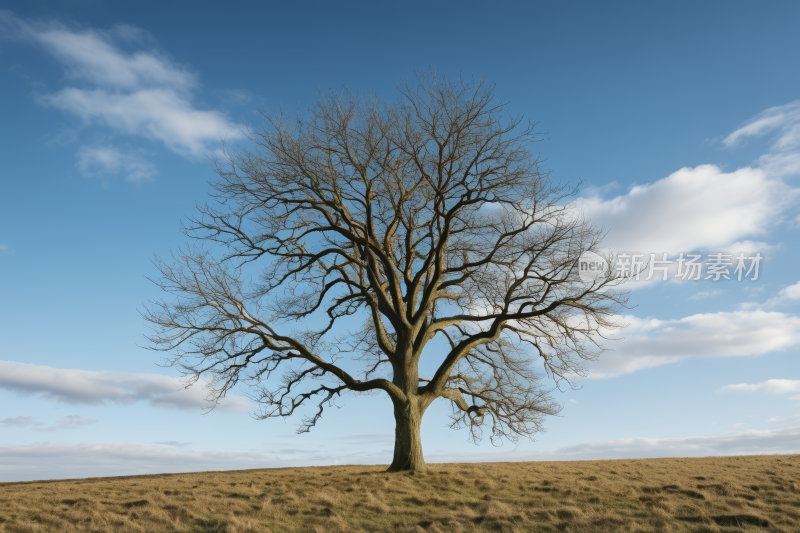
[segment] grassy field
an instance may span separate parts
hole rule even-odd
[[[385,474],[382,467],[360,466],[281,469],[104,478],[46,482],[0,483],[0,532],[77,531],[118,532],[339,532],[372,531],[426,532],[652,532],[800,531],[800,455],[669,459],[462,464],[431,465],[429,475]]]

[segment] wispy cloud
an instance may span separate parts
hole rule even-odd
[[[676,362],[688,358],[708,358],[754,356],[800,346],[800,318],[782,313],[756,310],[698,314],[674,320],[642,319],[630,316],[620,318],[630,326],[618,335],[621,339],[605,344],[612,351],[604,352],[596,362],[591,363],[590,377],[598,378],[609,377]]]
[[[208,470],[223,470],[279,467],[288,465],[275,457],[252,452],[218,451],[192,451],[175,449],[171,446],[128,443],[77,443],[44,442],[18,446],[0,446],[0,481],[17,481],[39,479],[57,479],[117,475],[147,474],[169,472],[186,472]]]
[[[0,420],[0,427],[13,428],[26,428],[38,426],[42,424],[37,418],[28,416],[17,416],[17,417]]]
[[[169,150],[188,157],[197,158],[218,150],[222,137],[233,139],[240,137],[240,132],[224,113],[211,109],[201,109],[193,101],[199,86],[197,77],[185,67],[173,61],[155,46],[155,39],[145,31],[131,26],[117,26],[107,31],[89,28],[70,27],[61,23],[23,20],[8,11],[0,11],[0,28],[5,37],[21,40],[40,46],[59,61],[68,79],[76,83],[52,93],[40,95],[37,100],[43,105],[53,107],[81,118],[85,124],[101,124],[115,132],[161,141]]]
[[[748,303],[743,306],[745,308],[755,307],[768,308],[795,302],[800,301],[800,280],[797,283],[781,289],[777,295],[770,298],[763,304]]]
[[[276,455],[253,452],[180,450],[166,443],[151,445],[127,443],[80,443],[43,442],[26,445],[0,447],[0,481],[73,478],[95,476],[264,468],[334,464],[388,464],[391,459],[391,447],[377,453],[367,452],[321,454],[312,452],[293,454],[289,460]],[[478,451],[465,453],[437,451],[426,452],[426,459],[429,463],[491,461],[519,461],[701,456],[800,452],[800,426],[779,429],[740,431],[718,436],[694,436],[679,438],[626,438],[609,441],[588,441],[547,451],[522,450],[518,449],[493,452]]]
[[[389,433],[385,434],[360,434],[354,435],[332,436],[327,438],[331,440],[351,440],[362,441],[389,440],[393,441],[396,435]]]
[[[49,426],[35,417],[25,416],[20,416],[0,420],[0,427],[20,429],[32,429],[38,431],[54,431],[66,429],[74,429],[98,423],[97,419],[86,418],[76,415],[70,415],[58,420],[53,424]]]
[[[154,166],[135,151],[123,151],[118,147],[106,145],[81,146],[77,155],[78,161],[76,166],[84,175],[106,175],[123,173],[129,181],[140,182],[152,179],[157,172]]]
[[[699,300],[713,297],[724,293],[724,290],[711,290],[707,291],[701,291],[689,297],[690,300]]]
[[[126,95],[101,89],[89,90],[66,88],[57,93],[41,97],[42,103],[76,114],[88,123],[97,122],[124,133],[143,136],[161,141],[169,149],[182,155],[198,157],[218,151],[223,137],[238,138],[237,128],[216,111],[195,109],[186,98],[173,90],[163,89],[143,89]]]
[[[746,138],[773,135],[770,152],[759,158],[759,166],[776,176],[784,176],[800,173],[800,99],[787,104],[770,108],[752,118],[744,125],[724,139],[724,144],[729,147],[734,147],[742,143]]]
[[[73,429],[74,429],[98,423],[98,420],[91,418],[87,418],[76,415],[71,415],[58,420],[57,420],[54,426],[43,428],[43,430]]]
[[[733,132],[724,139],[724,144],[730,147],[735,146],[748,137],[761,136],[770,133],[777,133],[773,142],[776,149],[800,148],[800,100],[786,104],[769,108],[748,120],[744,125]]]
[[[156,407],[189,410],[198,410],[209,405],[205,400],[206,393],[200,385],[187,388],[176,378],[154,374],[66,369],[9,361],[0,361],[0,389],[5,389],[24,395],[34,395],[60,402],[72,404],[99,405],[109,403],[127,404],[137,402],[146,402]],[[223,411],[246,411],[251,407],[247,399],[229,394],[217,407]]]
[[[796,415],[791,415],[787,417],[779,416],[769,418],[767,421],[772,423],[777,422],[797,422],[800,418],[800,414],[794,414]]]
[[[746,383],[726,385],[717,390],[718,393],[743,392],[754,392],[758,391],[777,395],[781,394],[800,393],[800,380],[776,379],[771,379],[759,383],[751,384]],[[800,394],[790,398],[794,400],[800,400]]]
[[[800,426],[774,430],[755,430],[743,431],[717,436],[697,436],[681,438],[642,438],[620,439],[612,441],[590,441],[557,449],[552,453],[565,458],[583,458],[587,459],[653,457],[690,456],[772,453],[795,453],[800,450]]]
[[[253,100],[254,96],[249,90],[237,90],[230,89],[221,91],[222,99],[227,103],[239,105],[248,103]]]
[[[156,441],[152,443],[154,444],[161,445],[179,448],[188,446],[192,443],[188,442],[172,441]]]

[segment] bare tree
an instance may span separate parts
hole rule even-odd
[[[167,360],[193,382],[203,376],[210,381],[210,400],[218,400],[241,381],[248,384],[261,407],[258,418],[289,416],[306,403],[313,406],[298,432],[307,431],[318,422],[325,406],[346,391],[386,393],[393,403],[396,426],[394,455],[389,471],[426,470],[419,429],[424,412],[437,397],[451,402],[453,427],[467,427],[475,439],[489,426],[492,439],[529,437],[541,430],[544,417],[560,411],[543,379],[555,384],[584,374],[583,362],[601,351],[596,341],[607,330],[619,327],[615,317],[627,296],[612,289],[620,281],[611,276],[587,284],[578,278],[575,263],[583,251],[597,251],[603,233],[582,217],[570,198],[577,190],[551,182],[529,147],[541,138],[534,125],[510,114],[483,81],[449,80],[419,73],[414,84],[399,83],[399,100],[388,105],[373,94],[321,92],[306,119],[266,115],[264,129],[250,132],[253,150],[226,150],[227,161],[217,163],[212,206],[205,205],[184,229],[187,235],[214,246],[184,248],[169,263],[156,259],[161,276],[155,282],[175,300],[150,302],[143,314],[155,327],[151,347],[171,353]],[[422,353],[437,369],[428,379],[419,376]],[[342,324],[354,330],[342,335]]]

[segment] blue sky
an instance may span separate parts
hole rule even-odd
[[[658,253],[744,251],[764,256],[758,281],[651,282],[634,285],[627,329],[579,388],[556,395],[565,408],[531,444],[475,446],[446,426],[447,405],[433,404],[422,426],[427,461],[552,459],[800,452],[800,291],[796,243],[800,222],[800,71],[796,68],[798,3],[499,3],[489,9],[479,3],[321,3],[300,5],[225,3],[6,2],[0,14],[0,145],[5,163],[0,184],[0,480],[333,463],[389,463],[394,425],[388,399],[347,397],[309,435],[293,435],[299,419],[256,421],[242,390],[213,414],[201,415],[202,389],[178,392],[177,374],[142,347],[147,327],[136,309],[159,293],[144,277],[153,274],[152,254],[167,255],[185,242],[179,224],[204,199],[222,138],[241,145],[243,123],[259,124],[257,109],[306,109],[320,88],[347,86],[394,97],[394,81],[431,67],[448,75],[485,76],[515,111],[537,121],[550,139],[538,146],[555,180],[585,183],[580,201],[591,218],[607,226],[611,248]]]

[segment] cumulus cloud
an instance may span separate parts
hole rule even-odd
[[[792,188],[781,181],[770,177],[762,169],[746,167],[730,172],[724,172],[715,165],[703,165],[693,168],[684,168],[656,182],[632,187],[626,194],[607,199],[596,196],[580,199],[579,204],[587,218],[609,230],[604,244],[615,251],[639,251],[645,253],[670,253],[730,248],[739,241],[765,235],[779,219],[778,215],[800,199],[800,189]]]
[[[78,161],[76,166],[83,174],[91,176],[96,175],[106,175],[123,173],[129,181],[140,182],[152,179],[157,172],[154,166],[135,151],[124,151],[117,147],[106,145],[94,145],[90,146],[82,146],[79,150],[77,156]]]
[[[217,149],[221,138],[239,138],[241,133],[225,114],[215,110],[200,108],[192,101],[199,86],[196,76],[185,67],[174,62],[154,46],[155,40],[146,31],[130,26],[117,26],[107,31],[88,28],[69,27],[57,22],[37,22],[22,20],[9,11],[0,11],[0,27],[7,38],[16,38],[42,47],[60,62],[70,80],[77,82],[56,92],[39,96],[39,102],[77,116],[88,124],[100,124],[120,133],[144,137],[162,142],[169,149],[184,156],[199,157]]]
[[[734,148],[748,138],[772,135],[769,151],[758,159],[754,165],[727,172],[716,165],[702,165],[692,168],[683,168],[660,180],[632,187],[626,193],[607,198],[611,188],[607,186],[588,190],[588,195],[578,201],[584,213],[593,221],[602,225],[609,231],[605,244],[615,251],[639,251],[645,253],[670,253],[726,249],[765,252],[770,246],[752,239],[766,236],[771,228],[786,219],[789,208],[796,206],[800,197],[800,190],[782,181],[787,176],[800,173],[800,99],[785,105],[773,107],[759,114],[724,139],[723,145]]]
[[[198,410],[209,405],[205,400],[206,394],[202,386],[185,387],[178,378],[154,374],[66,369],[9,361],[0,361],[0,389],[5,389],[24,395],[34,395],[60,402],[72,404],[99,405],[110,403],[127,404],[142,401],[157,407],[187,410]],[[250,403],[242,397],[230,395],[221,401],[217,408],[223,411],[247,411]]]
[[[642,319],[630,316],[620,318],[630,326],[614,336],[619,339],[605,345],[611,350],[604,353],[590,367],[590,377],[597,378],[609,377],[676,362],[688,358],[708,358],[754,356],[788,349],[800,345],[800,318],[778,312],[755,310],[698,314],[674,320]]]
[[[790,300],[800,300],[800,281],[792,285],[781,290],[778,297],[783,299]]]

